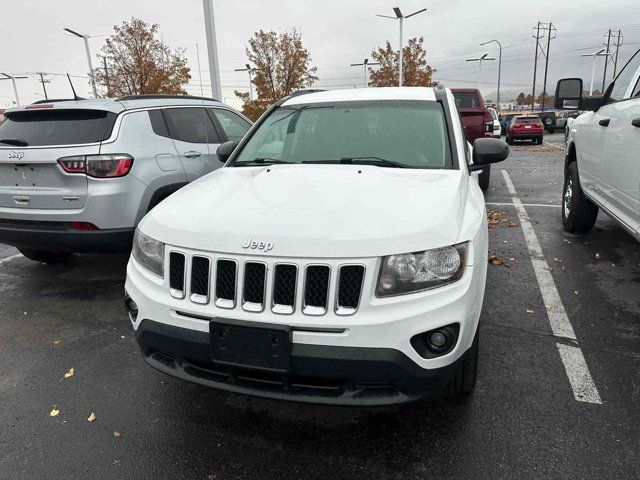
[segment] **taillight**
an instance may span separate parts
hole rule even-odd
[[[58,159],[58,162],[65,172],[75,174],[85,174],[91,177],[98,178],[112,178],[121,177],[127,175],[131,169],[134,159],[130,155],[124,154],[109,154],[105,155],[97,155],[75,156],[65,157]]]

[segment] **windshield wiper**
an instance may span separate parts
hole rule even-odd
[[[238,161],[233,164],[235,166],[248,166],[261,165],[284,164],[290,164],[293,162],[289,162],[271,158],[267,157],[259,157],[249,161]]]
[[[410,168],[408,165],[374,156],[364,156],[362,157],[343,157],[338,160],[314,160],[302,161],[302,163],[319,164],[325,163],[334,164],[354,164],[377,165],[393,168]]]
[[[0,139],[0,143],[4,143],[10,145],[26,147],[29,144],[25,141],[20,139],[7,138],[5,139]]]

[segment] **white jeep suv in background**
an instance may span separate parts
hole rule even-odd
[[[191,181],[222,166],[216,155],[217,146],[229,140],[239,140],[252,125],[246,118],[220,102],[198,97],[158,95],[138,95],[109,99],[66,101],[41,101],[34,104],[10,109],[5,112],[6,120],[0,124],[0,242],[16,246],[27,258],[47,263],[58,263],[69,259],[74,252],[115,252],[130,250],[135,226],[146,213],[166,197]]]
[[[640,239],[640,49],[620,72],[602,96],[582,98],[582,80],[577,78],[559,80],[556,91],[556,108],[565,108],[569,106],[586,112],[571,122],[570,131],[567,139],[562,217],[563,225],[567,231],[585,233],[592,229],[600,208],[613,218],[639,241]]]
[[[230,142],[218,148],[219,157],[231,156],[224,167],[187,186],[155,208],[139,224],[127,270],[125,305],[144,357],[151,366],[170,375],[223,390],[275,398],[324,403],[383,405],[411,401],[448,386],[455,393],[471,392],[475,384],[479,336],[478,327],[486,280],[488,241],[485,203],[475,175],[469,174],[507,157],[507,144],[491,137],[476,140],[473,149],[467,144],[451,91],[443,88],[372,88],[307,93],[287,97],[274,105],[240,143]]]

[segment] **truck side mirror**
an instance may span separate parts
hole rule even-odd
[[[233,152],[239,143],[238,141],[228,141],[218,146],[216,153],[219,161],[225,163]]]
[[[582,99],[583,83],[581,78],[566,78],[558,81],[556,88],[554,104],[556,109],[564,109],[575,110],[580,109],[583,98]]]
[[[481,170],[489,164],[500,162],[508,158],[510,149],[506,142],[496,138],[479,138],[474,141],[473,146],[473,164],[468,166],[470,172]]]

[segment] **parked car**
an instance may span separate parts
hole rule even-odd
[[[500,138],[501,134],[501,125],[496,110],[493,108],[489,108],[489,111],[493,120],[493,137],[496,138]]]
[[[568,119],[573,119],[578,117],[582,112],[578,111],[559,111],[556,115],[556,125],[557,129],[560,129],[564,131],[568,124]]]
[[[538,112],[537,115],[543,123],[544,129],[550,133],[554,133],[557,128],[557,120],[555,111],[546,111],[542,112]]]
[[[493,137],[494,127],[494,122],[489,109],[485,106],[483,98],[479,90],[472,88],[455,88],[451,90],[455,99],[455,104],[461,117],[467,139],[472,144],[477,138]],[[490,181],[490,166],[487,167],[479,173],[479,183],[482,190],[487,191]]]
[[[569,232],[585,233],[591,231],[600,208],[640,241],[640,163],[637,158],[640,146],[640,49],[629,61],[605,91],[603,96],[583,97],[582,80],[574,78],[559,80],[556,90],[556,108],[562,108],[572,104],[584,113],[572,121],[566,148],[565,177],[562,204],[562,219],[564,228]]]
[[[218,148],[218,157],[228,160],[224,167],[180,190],[149,213],[138,226],[127,271],[125,306],[146,362],[163,373],[223,390],[278,399],[336,404],[380,405],[414,401],[448,386],[456,394],[466,394],[475,387],[479,334],[478,326],[487,271],[488,233],[484,197],[472,172],[508,157],[508,146],[501,140],[479,137],[472,146],[467,144],[450,90],[439,88],[380,88],[339,90],[292,95],[276,103],[240,142],[228,142]]]
[[[47,263],[56,263],[68,260],[74,252],[109,252],[130,250],[135,227],[140,219],[157,204],[184,185],[222,166],[216,155],[217,146],[229,140],[239,140],[251,126],[249,120],[220,102],[196,97],[140,95],[113,99],[66,101],[34,104],[6,110],[6,120],[0,126],[0,243],[14,245],[29,259]]]
[[[506,136],[506,133],[509,125],[513,118],[517,116],[523,114],[521,113],[504,113],[499,115],[499,118],[501,126],[501,133]]]
[[[543,141],[543,134],[544,130],[542,122],[538,115],[519,115],[510,122],[506,135],[506,141],[510,146],[517,140],[532,140],[532,142],[541,145]]]

